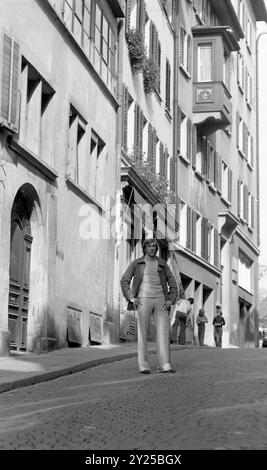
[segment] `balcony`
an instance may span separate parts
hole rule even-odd
[[[231,117],[232,111],[231,96],[223,82],[217,81],[219,82],[198,82],[194,83],[194,97],[193,102],[194,124],[206,124],[213,125],[218,128],[226,127],[231,124]]]
[[[216,26],[212,27],[198,26],[192,29],[194,40],[194,50],[193,54],[194,64],[193,87],[194,87],[193,104],[193,118],[194,124],[211,126],[215,129],[224,128],[230,125],[232,120],[232,109],[230,88],[231,66],[231,52],[239,50],[239,44],[232,30],[227,26]]]

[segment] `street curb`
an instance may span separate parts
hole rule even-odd
[[[59,377],[68,375],[88,369],[96,366],[110,363],[134,357],[137,357],[137,351],[135,352],[124,353],[112,356],[108,356],[73,365],[69,367],[64,367],[60,369],[54,371],[42,373],[33,376],[27,377],[20,379],[16,379],[13,381],[0,384],[0,393],[8,392],[15,389],[37,384],[55,379]],[[172,345],[170,350],[174,351],[188,349],[197,349],[197,346],[186,347],[176,345]],[[155,348],[149,350],[149,354],[156,354],[156,348]]]

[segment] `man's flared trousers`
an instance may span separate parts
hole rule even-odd
[[[145,370],[150,370],[148,359],[147,337],[152,313],[154,313],[154,317],[156,328],[156,339],[157,357],[158,365],[161,370],[167,370],[171,369],[170,360],[170,340],[169,311],[162,309],[166,299],[162,296],[157,298],[139,298],[140,302],[140,305],[138,309],[138,363],[140,371]]]

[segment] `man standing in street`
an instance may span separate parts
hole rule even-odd
[[[213,320],[214,330],[214,336],[216,347],[222,347],[222,336],[223,332],[222,328],[225,323],[224,317],[222,315],[221,306],[222,305],[218,304],[216,306],[216,315]]]
[[[133,261],[127,269],[121,279],[121,285],[123,293],[129,303],[128,310],[137,309],[138,335],[138,362],[140,373],[145,374],[150,374],[150,368],[148,359],[147,336],[152,313],[154,313],[156,328],[156,338],[157,356],[159,371],[165,373],[169,373],[176,372],[171,368],[170,359],[169,317],[171,305],[175,304],[178,294],[178,290],[176,282],[171,270],[165,261],[157,257],[158,246],[155,239],[146,239],[143,244],[143,256]],[[129,287],[133,278],[132,288]]]

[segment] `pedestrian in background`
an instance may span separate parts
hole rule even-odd
[[[217,303],[216,308],[216,315],[213,320],[214,330],[214,336],[216,347],[222,348],[222,340],[223,330],[222,328],[225,323],[224,317],[222,315],[221,305]]]
[[[198,326],[198,333],[199,345],[202,346],[204,345],[205,327],[205,323],[209,322],[208,321],[208,319],[206,315],[205,316],[205,312],[204,308],[200,308],[199,311],[198,315],[196,319],[196,322]]]
[[[192,310],[192,305],[194,302],[194,300],[191,296],[187,299],[180,299],[177,303],[173,311],[171,324],[172,328],[171,335],[171,342],[176,343],[177,341],[177,329],[179,325],[179,341],[178,339],[179,344],[184,345],[186,341],[186,328],[191,320],[189,317]]]
[[[168,373],[175,372],[172,368],[170,362],[170,318],[169,318],[171,306],[176,301],[178,294],[178,289],[176,281],[169,266],[164,260],[157,257],[158,245],[156,239],[146,239],[143,243],[143,256],[131,262],[121,279],[121,285],[123,293],[128,301],[128,310],[137,309],[138,339],[138,362],[140,374],[150,374],[150,367],[148,361],[147,337],[152,313],[154,313],[154,317],[156,326],[156,342],[158,366],[160,372]],[[132,288],[130,285],[133,279]]]

